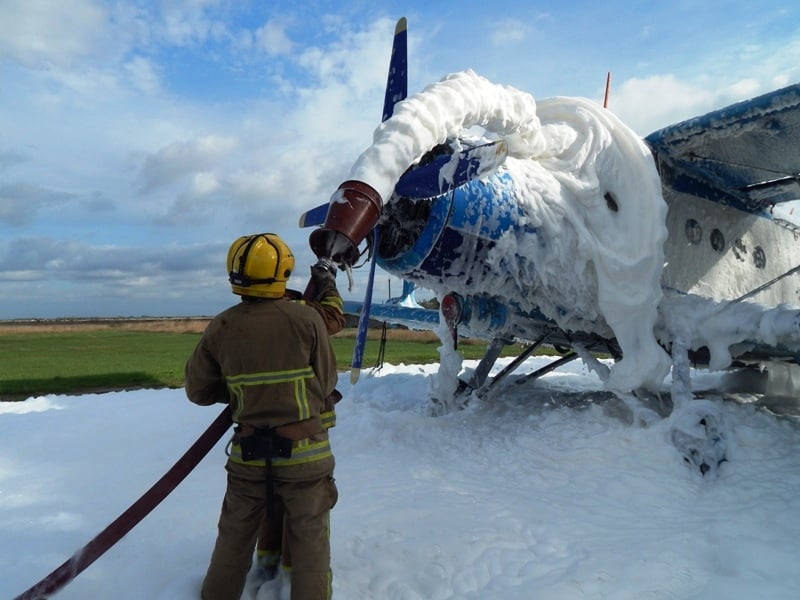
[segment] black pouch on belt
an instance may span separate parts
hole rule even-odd
[[[239,443],[241,448],[242,460],[249,461],[259,459],[290,458],[292,453],[292,440],[279,435],[272,429],[256,429],[252,435],[240,438]]]
[[[242,460],[249,461],[259,459],[265,459],[266,470],[265,483],[265,505],[267,519],[274,515],[274,486],[272,468],[272,459],[277,458],[291,458],[293,441],[276,433],[274,429],[255,429],[255,433],[240,438],[239,442],[241,450]]]

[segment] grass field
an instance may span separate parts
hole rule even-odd
[[[0,400],[16,400],[47,393],[73,394],[141,388],[182,387],[184,365],[207,323],[207,319],[159,319],[117,320],[113,319],[61,322],[0,323]],[[440,341],[432,332],[388,329],[384,358],[385,362],[410,364],[438,362]],[[356,330],[346,329],[332,338],[340,370],[349,369]],[[364,369],[374,367],[379,355],[381,330],[373,329],[369,332],[363,363]],[[465,358],[480,358],[485,348],[483,341],[461,340],[459,349]],[[517,354],[520,348],[507,348],[506,354]]]

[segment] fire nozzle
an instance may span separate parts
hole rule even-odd
[[[342,183],[332,196],[324,224],[310,234],[309,241],[312,250],[317,257],[331,258],[336,263],[351,266],[359,259],[358,247],[377,223],[382,209],[382,200],[379,193],[368,184],[354,180],[349,180]]]

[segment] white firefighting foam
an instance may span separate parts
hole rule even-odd
[[[431,148],[478,126],[490,137],[506,141],[509,156],[502,168],[514,173],[518,200],[527,218],[536,228],[536,234],[520,238],[505,237],[496,247],[497,252],[531,258],[529,273],[514,274],[542,299],[540,309],[567,329],[576,324],[557,307],[579,305],[584,318],[600,317],[613,330],[625,357],[610,370],[607,387],[622,391],[658,386],[670,369],[670,359],[657,343],[653,331],[662,294],[660,279],[664,261],[663,244],[666,238],[666,207],[652,156],[638,136],[608,111],[586,99],[552,98],[537,104],[531,95],[507,86],[496,85],[470,71],[452,74],[396,105],[393,116],[376,129],[372,145],[356,160],[349,178],[369,183],[387,201],[402,173]]]

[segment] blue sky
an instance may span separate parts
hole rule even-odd
[[[409,25],[409,93],[414,93],[450,73],[470,68],[492,81],[527,91],[535,97],[584,96],[601,102],[607,72],[612,72],[611,109],[640,135],[755,95],[800,81],[800,9],[795,2],[684,1],[646,2],[419,2],[208,0],[120,1],[77,0],[3,0],[0,4],[0,319],[80,316],[211,315],[235,301],[227,283],[224,262],[228,245],[241,234],[271,230],[283,236],[298,256],[294,287],[302,288],[314,258],[308,247],[308,231],[297,228],[299,214],[327,200],[372,138],[379,121],[394,23],[405,15]],[[340,274],[343,295],[357,299],[364,292],[361,272],[351,294]],[[388,295],[388,276],[378,274],[376,298]]]

